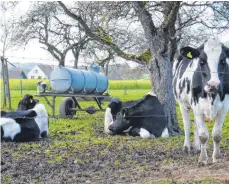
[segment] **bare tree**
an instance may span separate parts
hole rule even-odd
[[[80,52],[84,49],[86,44],[90,41],[90,38],[82,32],[77,24],[71,24],[69,20],[66,20],[66,16],[63,16],[60,9],[57,7],[55,2],[36,2],[29,11],[26,16],[22,17],[18,24],[19,31],[16,32],[18,33],[15,38],[18,42],[27,44],[31,40],[35,39],[39,41],[43,46],[42,48],[48,51],[59,63],[59,65],[65,66],[65,62],[67,54],[71,52],[74,58],[74,67],[77,68],[79,59]]]
[[[1,69],[3,80],[3,106],[6,106],[7,100],[8,98],[9,109],[11,109],[11,101],[9,84],[8,69],[8,61],[6,58],[6,53],[8,50],[12,50],[12,48],[16,46],[15,42],[13,40],[13,36],[14,38],[16,28],[15,25],[14,17],[9,17],[11,16],[7,15],[7,11],[12,8],[16,5],[14,2],[1,2],[0,7],[2,14],[0,17],[0,53],[1,65]]]

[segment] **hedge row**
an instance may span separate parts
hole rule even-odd
[[[134,89],[149,89],[151,88],[150,83],[150,81],[146,80],[110,80],[108,89],[111,90]],[[36,84],[38,80],[30,79],[22,79],[21,81],[23,90],[36,90]],[[20,90],[20,79],[10,79],[9,84],[10,82],[10,89],[13,90]],[[49,85],[49,81],[47,80],[42,80],[45,82]],[[1,79],[1,89],[3,84]]]

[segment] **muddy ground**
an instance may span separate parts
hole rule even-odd
[[[97,184],[108,183],[112,184],[121,183],[136,183],[140,184],[145,183],[229,183],[229,148],[223,148],[222,153],[222,163],[210,164],[206,166],[201,166],[197,164],[198,156],[193,154],[189,156],[183,153],[181,147],[169,148],[168,150],[159,144],[155,147],[128,146],[131,141],[141,141],[139,138],[127,139],[120,137],[112,144],[97,144],[91,142],[86,147],[77,149],[73,146],[80,142],[73,140],[69,142],[64,147],[60,145],[55,147],[52,146],[56,140],[49,138],[36,143],[9,143],[3,142],[1,146],[2,159],[1,172],[2,183],[46,183],[50,184],[67,183],[99,183]],[[212,153],[210,148],[208,151],[209,155]],[[229,139],[226,141],[229,143]]]

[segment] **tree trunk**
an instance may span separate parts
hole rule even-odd
[[[65,67],[65,56],[67,55],[64,55],[60,57],[59,62],[59,66],[61,66]]]
[[[2,68],[2,72],[3,86],[3,107],[6,107],[6,94],[5,96],[6,92],[5,77],[5,71],[6,73],[5,68],[4,59],[5,58],[1,57]]]
[[[78,67],[79,54],[80,50],[78,51],[73,52],[74,58],[74,68],[77,69]]]
[[[168,121],[170,135],[171,134],[181,133],[181,131],[179,127],[177,122],[176,109],[176,104],[173,92],[172,81],[173,75],[172,77],[172,72],[171,67],[172,69],[171,63],[169,57],[165,55],[159,54],[151,61],[150,68],[152,88],[154,93],[156,94],[160,102],[164,105],[165,111],[166,116]]]
[[[144,30],[146,38],[148,42],[152,58],[149,64],[149,69],[151,76],[152,89],[157,96],[162,105],[164,105],[165,111],[166,116],[168,121],[169,129],[170,134],[180,133],[181,131],[178,125],[176,113],[176,107],[175,98],[173,93],[172,78],[173,78],[172,71],[172,65],[171,60],[174,56],[176,48],[175,35],[175,24],[177,13],[179,8],[180,2],[163,2],[163,11],[164,20],[159,28],[155,26],[150,13],[146,10],[144,2],[133,2],[133,6],[136,12]]]

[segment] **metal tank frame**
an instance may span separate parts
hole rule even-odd
[[[34,96],[40,97],[44,97],[45,100],[52,110],[52,116],[55,117],[56,117],[55,113],[56,99],[58,97],[65,97],[62,101],[59,108],[60,115],[62,118],[66,118],[69,117],[69,118],[73,117],[76,113],[78,111],[84,111],[90,114],[93,114],[98,111],[105,111],[102,107],[103,104],[102,101],[106,101],[111,99],[109,94],[99,95],[95,94],[91,94],[73,93],[62,93],[44,92],[40,92]],[[77,97],[86,98],[90,98],[97,102],[99,109],[94,109],[94,107],[91,107],[91,106],[85,109],[82,109],[79,103],[76,98]],[[52,97],[52,99],[51,101],[46,97]]]

